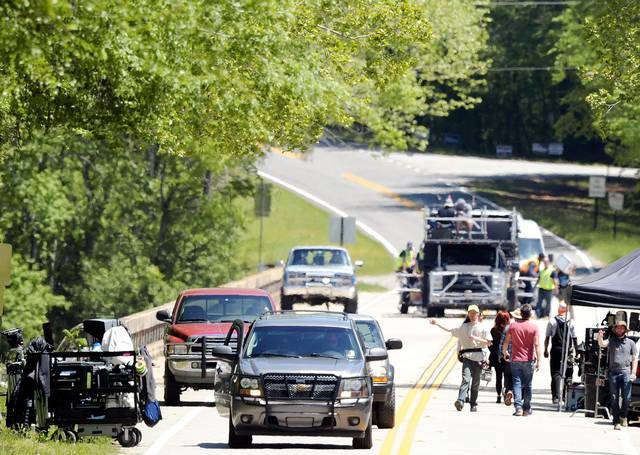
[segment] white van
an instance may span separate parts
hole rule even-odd
[[[521,262],[525,260],[536,258],[541,253],[546,255],[542,233],[540,228],[535,221],[526,219],[520,219],[518,224],[519,232],[518,238],[519,252],[519,257]]]

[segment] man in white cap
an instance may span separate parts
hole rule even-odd
[[[457,328],[449,329],[439,324],[435,319],[431,319],[430,323],[450,333],[459,340],[459,350],[458,354],[461,359],[463,364],[462,371],[462,381],[459,390],[458,398],[454,404],[456,409],[460,411],[463,409],[465,401],[470,389],[470,412],[477,412],[477,400],[480,383],[482,368],[482,363],[485,359],[487,349],[492,343],[487,329],[480,323],[479,319],[480,311],[477,305],[470,305],[467,310],[467,313],[469,321],[464,323]]]
[[[606,340],[604,340],[604,331],[600,330],[598,334],[598,345],[603,348],[608,348],[608,377],[612,407],[614,430],[620,430],[620,426],[627,426],[627,415],[631,393],[631,385],[636,380],[637,362],[637,352],[636,345],[631,339],[626,336],[627,328],[627,323],[623,320],[619,320],[614,323],[613,334]],[[619,405],[620,398],[622,398],[622,406]]]
[[[567,306],[564,301],[560,301],[558,305],[558,313],[555,317],[550,319],[547,325],[544,344],[544,357],[550,359],[552,401],[556,405],[561,398],[561,386],[564,373],[562,370],[562,362],[565,332],[568,334],[574,348],[577,352],[577,339],[574,326],[571,322],[567,322],[566,317]],[[549,355],[549,343],[551,340],[551,352]],[[571,346],[568,352],[571,353]],[[566,375],[570,378],[570,374]]]

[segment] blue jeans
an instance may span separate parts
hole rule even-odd
[[[551,306],[551,302],[553,295],[553,291],[538,288],[538,298],[535,310],[536,312],[536,317],[541,318],[550,315]]]
[[[513,380],[514,404],[516,410],[531,411],[532,386],[532,382],[534,370],[534,361],[528,362],[511,362],[511,369]]]
[[[632,384],[629,376],[630,372],[609,372],[609,384],[611,399],[611,406],[613,417],[613,424],[620,424],[620,418],[627,418],[627,414],[631,395]],[[620,408],[619,399],[622,395],[622,405]]]

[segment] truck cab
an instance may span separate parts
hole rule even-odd
[[[483,308],[498,309],[505,307],[515,307],[517,294],[518,216],[516,211],[478,209],[472,210],[468,217],[438,217],[438,209],[427,210],[425,221],[425,238],[421,248],[419,262],[419,287],[402,290],[413,294],[420,292],[421,299],[413,304],[421,306],[428,316],[443,316],[446,308],[465,308],[470,304],[477,304]]]
[[[242,320],[250,323],[262,314],[276,309],[273,300],[267,292],[258,289],[203,288],[182,291],[178,297],[171,314],[164,310],[157,313],[156,318],[166,324],[163,340],[165,361],[164,384],[164,400],[167,405],[179,405],[181,392],[188,388],[197,389],[213,389],[216,361],[211,355],[211,347],[223,344],[234,320]]]

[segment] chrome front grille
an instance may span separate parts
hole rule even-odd
[[[263,377],[263,383],[265,394],[267,399],[290,399],[313,400],[332,400],[335,398],[339,381],[337,376],[330,375],[268,374]]]
[[[219,346],[224,345],[225,336],[205,336],[205,344],[206,354],[211,354],[211,349],[215,346]],[[190,352],[193,353],[202,353],[202,337],[193,337],[190,341],[191,345]],[[231,346],[234,353],[237,351],[236,337],[232,337],[229,342],[229,346]]]

